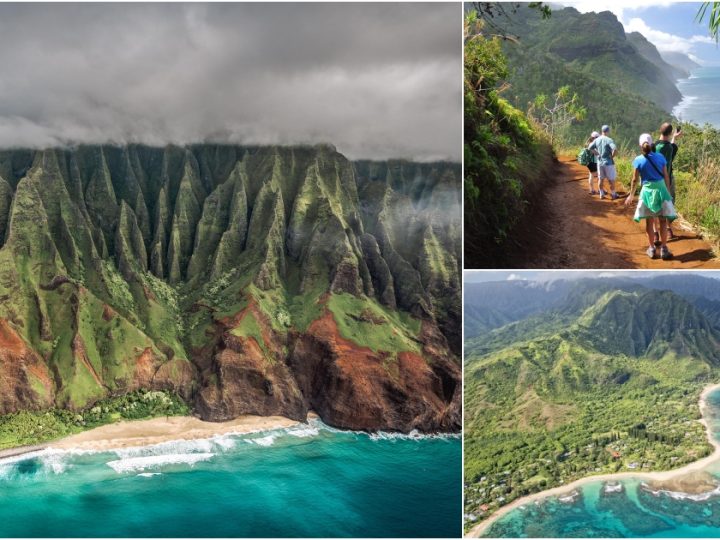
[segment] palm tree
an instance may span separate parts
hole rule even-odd
[[[704,2],[699,9],[695,20],[701,23],[710,8],[708,25],[711,36],[718,42],[720,35],[720,2]]]

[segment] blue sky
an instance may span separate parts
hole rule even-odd
[[[482,282],[503,281],[517,279],[521,279],[537,281],[549,281],[561,279],[605,278],[618,277],[632,277],[632,278],[657,276],[663,274],[679,275],[686,272],[676,270],[668,272],[658,271],[645,271],[587,270],[567,270],[555,270],[551,271],[540,270],[472,271],[464,270],[464,279],[465,283]],[[688,274],[693,274],[711,278],[720,279],[720,271],[689,271]]]
[[[626,31],[639,31],[662,52],[667,51],[683,52],[705,64],[720,65],[720,49],[709,36],[707,26],[707,16],[702,24],[695,23],[695,19],[701,3],[693,2],[672,2],[661,0],[652,0],[643,3],[599,2],[594,1],[564,2],[564,6],[572,6],[582,12],[595,11],[612,11],[624,25]]]

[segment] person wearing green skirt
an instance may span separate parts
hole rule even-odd
[[[645,218],[648,243],[647,255],[651,258],[656,258],[655,233],[655,223],[659,224],[661,247],[661,257],[664,261],[673,257],[667,246],[668,224],[677,217],[670,192],[670,181],[665,157],[661,154],[653,151],[653,141],[650,134],[645,133],[640,136],[639,141],[642,153],[633,160],[633,174],[629,194],[624,205],[629,206],[633,203],[634,193],[639,178],[641,182],[641,189],[634,217],[636,223]]]

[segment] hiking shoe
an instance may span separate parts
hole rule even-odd
[[[611,199],[614,200],[618,199],[618,194],[615,192],[613,192],[611,196]]]
[[[659,233],[656,231],[655,230],[654,237],[654,243],[656,247],[659,247],[661,244]]]
[[[672,254],[666,246],[661,247],[661,256],[662,260],[668,260],[672,258],[673,256]]]
[[[648,247],[648,248],[646,252],[649,258],[654,259],[656,254],[656,249],[653,245],[653,247]]]
[[[599,198],[602,199],[605,197],[606,193],[604,190],[600,190],[599,193]]]
[[[668,237],[671,241],[672,240],[676,239],[676,235],[673,232],[671,227],[668,227]]]

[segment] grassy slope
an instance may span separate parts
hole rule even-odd
[[[593,346],[594,337],[605,330],[612,334],[604,315],[628,313],[623,304],[631,295],[621,294],[604,295],[572,324],[562,317],[550,314],[542,320],[546,330],[542,336],[529,335],[523,325],[510,326],[510,331],[496,333],[495,346],[486,344],[478,356],[478,344],[468,350],[465,369],[465,449],[466,513],[475,516],[468,526],[516,498],[592,474],[640,469],[662,470],[676,467],[707,455],[711,451],[702,426],[695,420],[701,417],[696,403],[702,387],[719,372],[703,359],[675,353],[672,346],[664,348],[654,341],[651,349],[659,355],[653,358],[630,356],[621,352],[603,353]],[[691,308],[680,315],[690,317],[697,315]],[[512,344],[507,336],[513,333],[516,337]],[[603,350],[607,350],[608,343],[601,341]],[[594,327],[598,320],[603,328]]]

